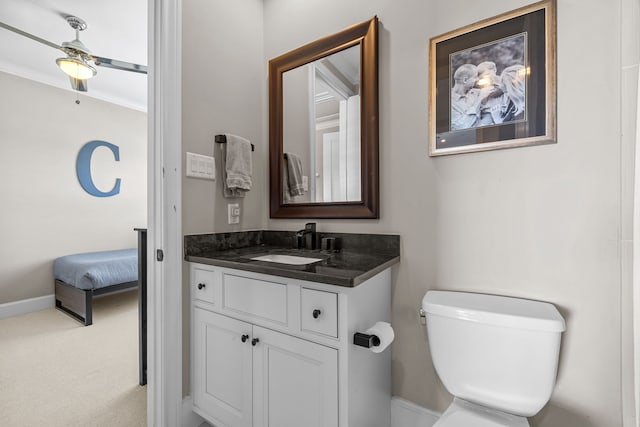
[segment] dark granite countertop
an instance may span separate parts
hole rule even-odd
[[[348,287],[354,287],[387,268],[399,262],[399,235],[380,235],[337,233],[317,233],[318,243],[324,237],[333,237],[338,239],[340,250],[335,252],[301,249],[293,249],[294,232],[262,231],[235,232],[185,236],[185,261],[194,262],[310,281]],[[250,258],[267,254],[291,255],[323,259],[315,263],[303,265],[293,265],[255,260]]]

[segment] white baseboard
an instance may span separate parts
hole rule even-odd
[[[432,427],[439,418],[441,414],[415,404],[407,400],[394,396],[391,400],[391,427]],[[208,426],[204,419],[192,411],[192,398],[188,396],[183,399],[182,412],[182,427],[197,427]]]
[[[432,427],[439,418],[441,414],[415,404],[407,400],[394,396],[391,398],[391,427]]]
[[[183,398],[182,411],[182,422],[181,427],[200,427],[204,423],[204,419],[192,411],[193,403],[191,396],[187,396]]]
[[[0,304],[0,319],[16,316],[50,308],[55,306],[55,295],[52,294],[39,297],[21,300],[8,303]]]

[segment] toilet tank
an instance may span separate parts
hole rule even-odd
[[[422,300],[422,307],[426,314],[428,341],[434,367],[444,385],[451,394],[465,400],[513,414],[526,417],[535,415],[549,401],[555,382],[560,348],[561,334],[565,329],[564,320],[553,304],[518,298],[473,293],[442,291],[428,291]]]

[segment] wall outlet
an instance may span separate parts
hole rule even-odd
[[[238,224],[240,221],[240,209],[239,204],[235,203],[236,204],[228,204],[228,224]]]

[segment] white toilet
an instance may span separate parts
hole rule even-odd
[[[561,334],[565,329],[564,319],[553,305],[549,303],[509,297],[461,292],[437,291],[428,291],[421,302],[426,316],[428,339],[432,360],[436,371],[445,387],[454,397],[453,402],[433,427],[525,427],[530,425],[526,418],[537,414],[549,400],[555,383],[560,348]]]

